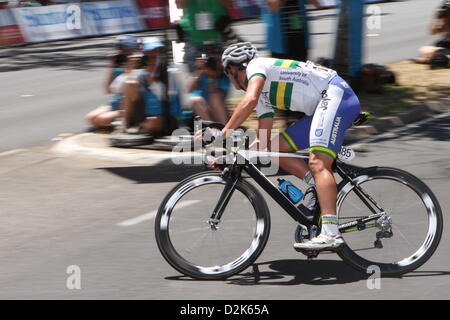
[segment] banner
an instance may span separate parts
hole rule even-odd
[[[170,13],[168,0],[136,0],[136,4],[138,5],[140,13],[141,18],[145,21],[147,28],[152,29],[158,29],[165,28],[170,26]]]
[[[340,4],[340,0],[319,0],[320,5],[325,8],[334,7]],[[386,2],[390,2],[393,0],[365,0],[365,3],[370,4],[368,3]]]
[[[140,17],[139,12],[133,0],[122,0],[120,1],[85,2],[81,4],[82,13],[83,17],[87,24],[88,32],[92,35],[102,35],[128,32],[141,31],[146,29],[145,25]]]
[[[6,46],[25,43],[25,41],[20,30],[15,21],[14,17],[12,13],[9,9],[2,9],[0,12],[0,46]]]
[[[80,37],[89,35],[86,29],[86,22],[83,18],[81,12],[81,8],[79,4],[73,3],[74,4],[44,6],[40,7],[28,7],[11,9],[20,27],[28,42],[38,42],[64,39]]]
[[[28,7],[11,9],[15,18],[28,42],[37,42],[66,39],[82,37],[129,32],[140,31],[145,29],[145,25],[140,18],[134,1],[130,0],[122,0],[120,1],[90,2],[82,3],[75,3],[37,7]]]

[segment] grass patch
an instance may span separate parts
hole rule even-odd
[[[409,61],[402,61],[388,65],[388,68],[396,74],[397,81],[397,85],[385,85],[383,93],[379,94],[373,93],[359,93],[358,95],[364,111],[370,111],[375,117],[389,116],[409,109],[420,105],[427,101],[432,101],[441,99],[450,96],[450,69],[430,69],[428,65],[417,64]]]

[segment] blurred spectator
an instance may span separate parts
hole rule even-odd
[[[108,56],[109,66],[108,75],[104,85],[105,92],[109,94],[113,93],[110,88],[110,86],[115,79],[124,73],[129,57],[137,51],[139,47],[138,39],[133,35],[121,35],[116,38],[116,44],[117,52]],[[114,93],[112,98],[109,104],[105,106],[101,106],[88,113],[86,116],[87,121],[96,128],[107,129],[112,128],[112,122],[123,115],[120,104],[122,99],[122,93]]]
[[[424,46],[419,49],[420,57],[411,59],[413,62],[419,63],[430,64],[432,68],[438,67],[450,67],[450,1],[443,1],[443,4],[440,6],[435,14],[430,32],[433,35],[442,33],[443,37],[436,42],[434,46]]]
[[[229,79],[223,74],[220,58],[223,50],[224,42],[238,42],[242,40],[230,28],[231,21],[228,10],[232,5],[232,0],[176,0],[177,7],[183,9],[183,16],[180,22],[179,37],[185,44],[185,51],[184,60],[192,74],[188,85],[189,103],[194,114],[201,116],[205,120],[211,120],[226,123],[229,117],[225,105],[225,99],[230,87]]]
[[[267,46],[274,58],[288,59],[292,59],[305,62],[308,58],[308,31],[309,33],[306,5],[307,0],[267,0],[268,12],[263,15],[267,29]],[[309,2],[317,8],[321,7],[318,0],[309,0]]]
[[[188,65],[190,72],[194,72],[196,58],[200,57],[202,54],[211,53],[211,51],[222,52],[222,45],[224,38],[224,32],[231,38],[229,26],[230,20],[228,14],[228,9],[232,4],[232,0],[175,0],[176,4],[179,9],[183,9],[183,16],[180,22],[179,36],[181,41],[185,43],[185,53],[184,60]]]
[[[163,109],[166,98],[166,88],[161,78],[162,71],[168,66],[162,64],[161,52],[160,51],[163,47],[162,41],[155,37],[149,37],[143,39],[143,55],[137,54],[130,56],[127,69],[123,75],[112,83],[112,90],[123,94],[123,105],[125,126],[128,133],[148,133],[153,135],[157,135],[163,133],[165,126],[164,111]]]
[[[221,59],[219,55],[206,56],[206,55],[196,59],[196,70],[189,80],[188,89],[189,94],[190,92],[189,103],[194,114],[199,116],[204,120],[226,123],[229,119],[229,115],[226,109],[226,105],[225,100],[230,87],[230,83],[228,78],[223,72],[223,68],[221,63]]]
[[[435,47],[442,47],[446,49],[450,49],[450,1],[445,1],[440,7],[437,11],[435,18],[432,25],[431,32],[432,35],[442,33],[444,37],[436,43]]]

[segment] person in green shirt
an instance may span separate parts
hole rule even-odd
[[[185,53],[185,61],[188,65],[190,72],[195,71],[195,60],[203,54],[210,54],[212,53],[221,54],[222,50],[222,31],[219,26],[223,20],[228,18],[228,9],[232,4],[232,0],[176,0],[176,4],[179,9],[183,9],[183,16],[180,22],[181,28],[186,36]]]

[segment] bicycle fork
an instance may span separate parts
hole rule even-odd
[[[207,221],[213,231],[218,230],[218,225],[225,209],[231,198],[235,189],[236,184],[238,180],[237,178],[233,178],[231,174],[228,177],[228,178],[224,188],[210,218]],[[227,172],[224,172],[224,176],[227,176]]]

